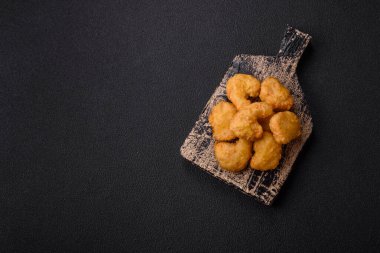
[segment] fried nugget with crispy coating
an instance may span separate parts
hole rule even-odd
[[[251,104],[242,108],[242,110],[249,110],[251,113],[251,115],[257,118],[264,118],[272,115],[273,113],[272,107],[267,103],[265,102],[255,102]]]
[[[271,106],[264,102],[256,102],[244,107],[236,113],[232,120],[231,119],[230,128],[234,133],[237,137],[245,139],[249,141],[254,141],[262,137],[263,130],[261,126],[258,122],[258,118],[262,118],[267,117],[273,114]]]
[[[269,125],[275,139],[278,143],[282,144],[286,144],[301,135],[301,125],[297,115],[292,112],[288,111],[284,111],[286,112],[280,112],[275,114],[271,117]]]
[[[281,144],[277,143],[271,133],[265,131],[262,138],[254,143],[253,148],[255,152],[250,162],[250,166],[251,168],[263,171],[275,169],[278,165],[281,158],[282,149]]]
[[[268,77],[262,82],[261,87],[260,96],[259,96],[262,101],[266,102],[272,106],[274,111],[280,111],[289,110],[293,105],[293,98],[289,91],[286,87],[281,84],[279,80],[273,77]]]
[[[243,74],[236,74],[227,81],[226,90],[227,96],[230,101],[235,105],[238,110],[247,105],[252,104],[248,97],[258,97],[260,90],[260,81],[251,75]]]
[[[224,101],[222,101],[213,107],[211,112],[209,116],[209,122],[213,130],[213,135],[215,139],[215,140],[222,141],[228,141],[233,139],[236,138],[235,134],[230,129],[230,123],[233,117],[236,113],[237,111],[234,105],[231,103]]]
[[[236,172],[240,171],[246,168],[249,161],[252,155],[252,143],[246,140],[242,139],[238,139],[235,143],[224,142],[220,142],[216,143],[214,147],[215,155],[220,167],[224,169],[229,171]]]
[[[263,130],[260,124],[258,123],[256,118],[252,116],[251,112],[248,110],[239,110],[235,115],[231,121],[230,128],[237,137],[250,141],[253,141],[258,139],[262,137]]]

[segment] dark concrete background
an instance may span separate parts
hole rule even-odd
[[[379,131],[380,5],[377,1],[83,1],[0,1],[0,252],[272,252],[377,252],[380,245],[380,140]],[[273,207],[266,207],[215,179],[183,160],[179,153],[180,146],[235,55],[242,53],[272,55],[277,53],[286,23],[311,34],[313,39],[298,68],[299,78],[309,104],[314,121],[314,132],[297,160],[290,176]]]

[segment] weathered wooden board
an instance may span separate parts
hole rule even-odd
[[[294,162],[302,147],[312,132],[312,119],[296,74],[296,68],[300,58],[311,38],[308,34],[303,33],[298,30],[288,26],[281,44],[279,52],[277,56],[265,56],[239,55],[234,58],[232,65],[227,71],[223,79],[207,103],[195,125],[186,139],[180,150],[183,157],[190,161],[215,177],[238,188],[244,193],[254,197],[263,204],[270,205],[276,196],[291,170]],[[302,126],[302,133],[301,137],[284,146],[283,151],[283,157],[278,167],[274,170],[266,172],[257,171],[249,168],[237,173],[230,172],[223,170],[219,167],[214,155],[214,141],[212,137],[212,131],[208,121],[208,117],[212,107],[222,100],[227,100],[226,93],[226,81],[236,73],[242,73],[251,74],[260,80],[262,80],[269,76],[277,77],[291,92],[294,98],[294,105],[292,109],[300,118]]]

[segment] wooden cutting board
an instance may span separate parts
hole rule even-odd
[[[300,85],[296,73],[296,68],[302,54],[310,41],[311,36],[296,29],[288,26],[281,44],[279,52],[276,56],[260,56],[242,54],[237,56],[233,59],[232,66],[228,69],[221,82],[207,103],[195,125],[184,142],[180,150],[183,157],[199,167],[213,176],[229,184],[234,186],[246,194],[252,196],[265,205],[271,205],[291,171],[292,166],[302,147],[312,132],[312,119]],[[236,73],[250,74],[261,80],[269,76],[273,76],[279,79],[291,92],[294,98],[294,107],[290,110],[297,114],[300,119],[302,127],[302,135],[283,147],[283,155],[279,165],[275,170],[264,172],[248,168],[238,173],[225,171],[219,167],[214,155],[214,141],[212,137],[212,130],[208,121],[209,114],[214,105],[223,100],[227,100],[226,93],[226,81]]]

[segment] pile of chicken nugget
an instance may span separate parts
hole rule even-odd
[[[301,135],[301,125],[297,115],[290,111],[293,105],[293,98],[289,90],[274,77],[268,77],[261,82],[252,75],[242,74],[236,74],[228,80],[226,88],[227,96],[230,102],[222,101],[214,106],[209,116],[209,122],[213,131],[213,137],[216,141],[214,146],[215,156],[221,168],[233,172],[237,172],[247,168],[248,161],[250,163],[250,168],[263,171],[272,170],[278,166],[282,155],[282,145],[290,142]]]

